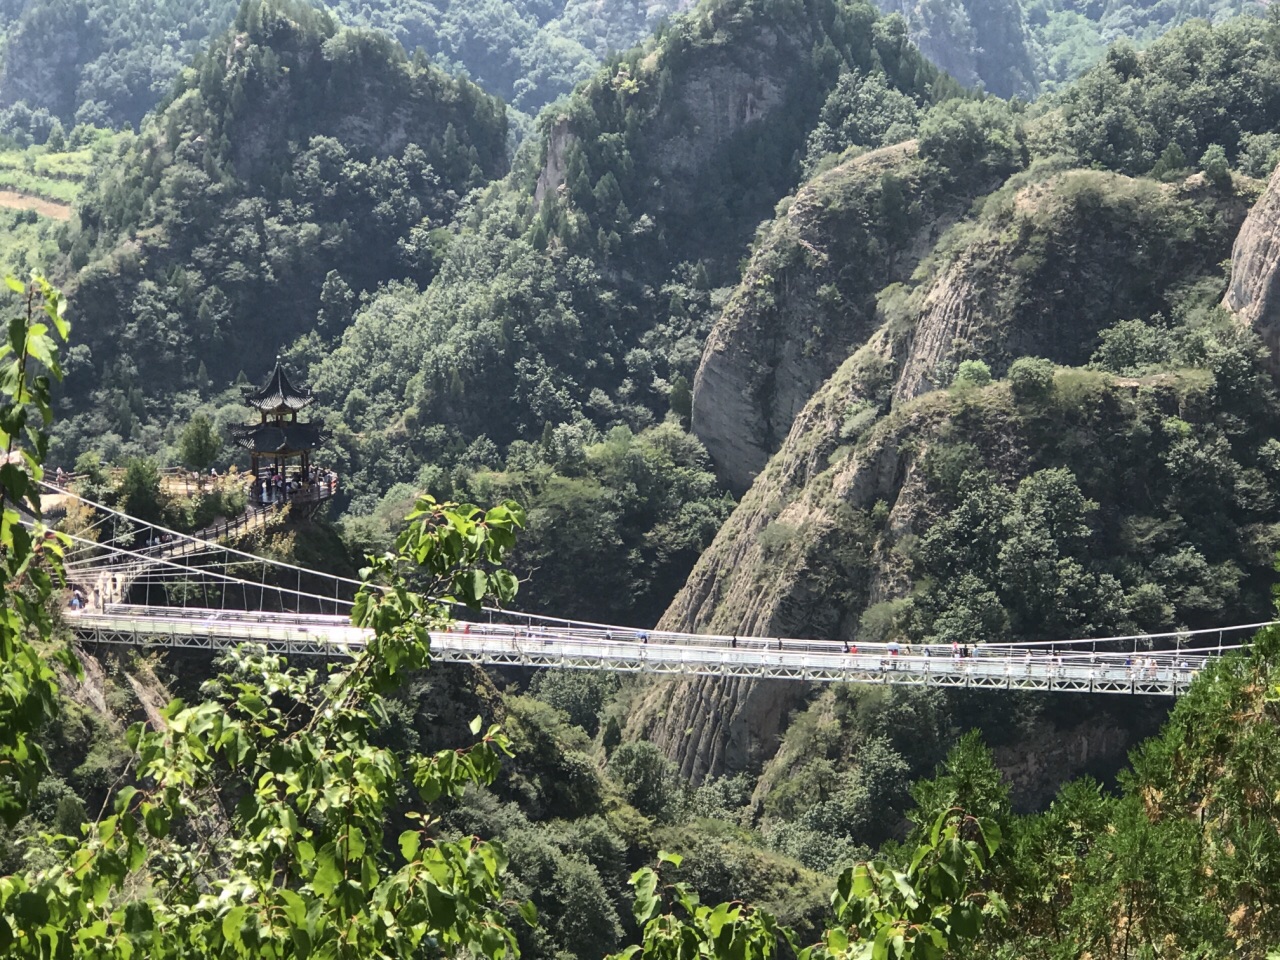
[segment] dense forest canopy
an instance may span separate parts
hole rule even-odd
[[[7,54],[0,63],[0,134],[43,144],[54,124],[69,130],[75,124],[137,127],[195,55],[232,22],[239,4],[233,0],[200,3],[172,0],[143,4],[113,0],[9,0],[0,6],[0,30]],[[413,0],[335,0],[326,6],[345,25],[374,28],[396,39],[410,55],[420,49],[440,68],[461,72],[512,107],[522,132],[529,118],[589,76],[609,54],[630,48],[672,15],[694,5],[688,0],[472,0],[468,2]],[[904,17],[911,37],[929,59],[967,86],[1024,99],[1065,86],[1099,60],[1109,45],[1122,39],[1144,46],[1171,28],[1196,17],[1216,22],[1260,7],[1252,0],[1148,0],[1125,4],[1074,3],[1055,0],[944,0],[915,4],[886,0],[880,9]],[[45,55],[29,56],[38,47]]]
[[[247,414],[240,393],[277,355],[317,393],[313,412],[332,436],[318,456],[341,476],[333,526],[272,514],[241,546],[346,572],[406,547],[395,536],[420,495],[499,503],[492,529],[522,528],[508,559],[522,609],[639,626],[937,645],[1182,630],[1270,616],[1280,535],[1280,421],[1267,242],[1280,226],[1280,115],[1280,21],[1220,5],[933,4],[882,11],[861,0],[708,0],[672,16],[673,5],[529,2],[312,4],[250,0],[236,9],[159,4],[146,20],[100,16],[86,3],[0,5],[19,37],[70,30],[78,44],[25,79],[61,100],[9,108],[6,187],[37,183],[69,218],[9,239],[9,249],[52,258],[68,279],[76,325],[50,453],[101,498],[190,531],[245,507],[234,486],[175,496],[161,487],[158,462],[226,466],[216,441]],[[438,840],[501,835],[507,860],[480,858],[495,931],[529,955],[593,960],[657,929],[630,907],[629,875],[668,849],[687,858],[661,868],[716,900],[752,902],[825,957],[850,956],[865,941],[868,886],[843,870],[873,854],[889,925],[955,887],[955,863],[930,874],[950,810],[981,816],[946,838],[982,880],[939,914],[977,958],[1261,955],[1276,942],[1274,634],[1249,657],[1180,668],[1202,674],[1161,735],[1123,761],[1169,710],[1149,699],[841,686],[818,690],[699,678],[666,685],[585,672],[413,671],[354,723],[384,771],[407,761],[432,785],[430,751],[454,758],[476,713],[503,722],[516,756],[439,800]],[[55,722],[0,725],[46,750],[48,775],[1,794],[0,871],[31,883],[70,884],[42,830],[77,836],[85,816],[146,781],[132,754],[178,744],[156,733],[130,743],[120,731],[177,693],[170,717],[246,721],[244,738],[276,737],[256,721],[279,695],[322,704],[322,683],[248,651],[220,665],[159,657],[96,656]],[[212,875],[181,874],[208,934],[233,942],[247,913],[200,899]],[[289,881],[327,911],[339,885],[298,846]],[[237,772],[277,776],[276,759],[233,734],[216,742]],[[31,580],[27,630],[54,638],[50,582]],[[407,828],[404,794],[388,787],[366,825]],[[57,676],[31,656],[17,659],[50,710]],[[399,862],[392,844],[376,862],[351,854],[370,886]],[[209,798],[253,794],[196,763]],[[101,882],[144,902],[150,891],[121,869]],[[134,831],[160,841],[169,824],[154,806]],[[426,656],[410,625],[389,660]],[[0,883],[0,919],[33,915]],[[515,922],[526,899],[540,922]],[[136,133],[91,127],[141,121]],[[407,870],[419,848],[400,836]]]
[[[165,96],[188,63],[233,22],[241,0],[130,2],[115,0],[19,0],[0,5],[0,28],[6,53],[0,66],[0,133],[43,143],[54,123],[66,128],[82,123],[104,126],[137,125]],[[421,0],[338,1],[308,5],[329,10],[344,25],[378,30],[397,41],[410,56],[421,49],[437,67],[465,75],[528,117],[587,77],[610,52],[630,48],[682,5],[678,0],[639,3],[634,0],[540,2],[527,0],[434,3]],[[30,55],[39,48],[48,55]]]

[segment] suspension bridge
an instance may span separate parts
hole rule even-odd
[[[683,676],[701,675],[870,684],[1140,695],[1178,696],[1209,661],[1246,646],[1253,633],[1270,623],[1252,623],[1204,630],[1086,639],[980,644],[964,648],[771,637],[749,637],[648,630],[487,608],[430,635],[435,660],[488,666],[553,667]],[[214,651],[250,642],[289,656],[350,657],[367,645],[369,633],[351,625],[350,612],[360,581],[302,567],[148,523],[48,484],[51,493],[80,500],[94,519],[87,529],[74,533],[65,563],[68,579],[85,597],[85,606],[67,611],[67,622],[83,643]]]

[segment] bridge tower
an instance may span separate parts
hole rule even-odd
[[[299,421],[298,414],[314,401],[311,390],[292,384],[278,356],[273,372],[261,389],[245,388],[244,401],[259,414],[259,422],[231,427],[231,441],[250,453],[252,477],[251,499],[258,503],[277,502],[282,493],[263,487],[263,481],[275,473],[285,477],[290,484],[282,495],[292,501],[314,501],[332,497],[334,484],[328,476],[313,479],[311,472],[313,451],[328,437],[320,423]],[[290,475],[290,463],[293,459],[300,462]]]

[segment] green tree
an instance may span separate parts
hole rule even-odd
[[[679,418],[681,424],[685,429],[689,429],[692,412],[692,393],[688,380],[681,374],[672,383],[669,395],[670,411]]]
[[[624,743],[615,750],[609,760],[609,771],[620,784],[625,798],[644,814],[659,819],[670,819],[677,812],[676,808],[682,797],[682,790],[673,765],[656,745],[645,741]]]
[[[801,948],[796,931],[779,924],[771,913],[737,902],[703,905],[696,892],[682,882],[663,883],[664,864],[678,868],[683,858],[660,851],[659,869],[643,868],[632,876],[635,918],[644,942],[626,949],[608,960],[681,960],[698,957],[768,960],[778,953],[781,940],[799,960],[856,960],[893,957],[902,960],[934,960],[958,953],[979,936],[985,921],[1006,915],[1003,899],[981,886],[988,864],[1001,842],[1000,829],[994,822],[951,809],[938,817],[902,867],[882,861],[860,863],[840,873],[832,899],[834,920],[818,943]]]
[[[1188,163],[1184,152],[1176,142],[1171,142],[1164,150],[1150,172],[1151,178],[1163,180],[1170,179],[1185,173]]]
[[[162,522],[167,499],[161,488],[161,479],[159,470],[153,461],[145,458],[132,458],[126,465],[125,472],[117,492],[123,511],[139,520],[155,523]]]
[[[1014,397],[1023,403],[1045,398],[1052,390],[1054,379],[1054,367],[1052,362],[1043,358],[1021,357],[1014,361],[1009,370],[1008,377]]]
[[[197,414],[183,431],[180,440],[180,455],[183,463],[203,475],[216,460],[222,451],[222,443],[209,417],[203,414]]]
[[[989,366],[982,360],[969,359],[961,362],[953,380],[953,386],[967,386],[978,387],[985,386],[992,382],[992,375]]]
[[[62,379],[51,329],[65,342],[69,332],[60,295],[41,278],[35,276],[28,285],[8,277],[7,286],[21,298],[21,307],[8,321],[6,339],[0,343],[0,442],[5,456],[0,468],[0,686],[6,693],[0,700],[0,819],[12,826],[27,809],[49,764],[35,734],[57,714],[57,665],[78,676],[80,664],[66,647],[53,647],[51,657],[32,642],[39,637],[45,647],[54,632],[49,603],[61,578],[60,552],[66,541],[47,530],[39,520],[27,527],[19,510],[40,516],[39,484],[49,440],[48,428],[52,418],[50,379]],[[0,920],[0,949],[6,948],[6,925]]]
[[[511,601],[518,583],[500,565],[524,516],[513,502],[485,511],[421,499],[393,553],[370,560],[351,620],[372,633],[366,649],[328,675],[296,669],[252,646],[228,654],[205,702],[167,706],[163,731],[137,725],[128,736],[136,755],[136,784],[116,790],[110,813],[85,828],[84,837],[53,837],[54,865],[0,880],[0,939],[9,957],[46,956],[51,944],[73,942],[77,954],[104,957],[412,957],[430,943],[436,949],[499,958],[513,954],[516,940],[499,909],[505,858],[500,846],[472,839],[440,840],[423,812],[404,813],[406,828],[391,845],[384,832],[398,786],[410,783],[423,803],[460,795],[468,784],[491,782],[508,741],[494,726],[470,749],[400,755],[374,741],[389,721],[384,697],[430,660],[430,631],[448,624],[451,602]],[[228,798],[227,836],[216,839],[221,856],[196,855],[216,842],[203,810],[215,794]],[[425,593],[411,592],[405,583],[411,572]]]
[[[564,712],[572,723],[580,727],[590,736],[594,736],[599,728],[601,712],[608,698],[618,690],[618,680],[616,675],[601,671],[547,669],[538,672],[530,684],[530,695]]]
[[[1201,168],[1210,182],[1219,187],[1227,186],[1231,183],[1230,170],[1230,165],[1224,148],[1219,144],[1214,143],[1209,145],[1202,156],[1200,164]]]

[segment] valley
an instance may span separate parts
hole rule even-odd
[[[0,3],[0,261],[13,281],[1,415],[4,593],[0,614],[0,951],[17,956],[515,956],[569,960],[652,958],[1259,957],[1280,946],[1274,656],[1279,520],[1280,18],[1253,4],[872,3],[862,0],[376,2],[109,5]],[[39,465],[67,477],[49,538],[27,532]],[[350,617],[347,658],[307,661],[334,625],[314,617]],[[65,608],[73,586],[89,593],[88,610]]]

